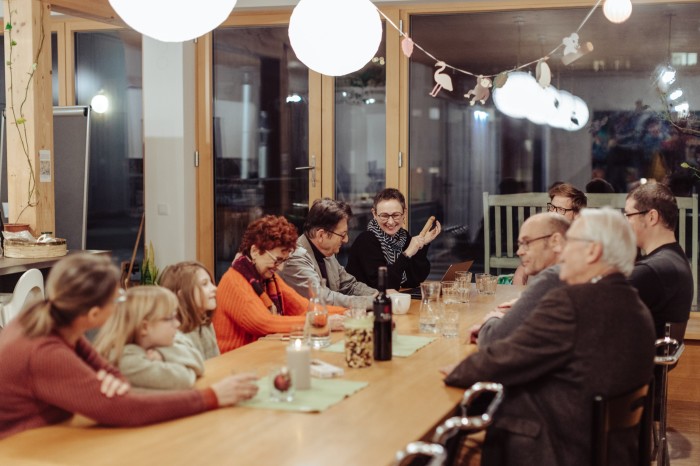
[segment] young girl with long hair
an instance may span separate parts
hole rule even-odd
[[[199,350],[192,345],[188,339],[182,337],[176,340],[177,331],[180,324],[177,313],[178,301],[175,295],[168,289],[156,286],[141,286],[129,289],[126,293],[126,301],[118,305],[117,310],[101,329],[95,341],[95,348],[103,357],[116,366],[134,387],[157,389],[174,389],[191,388],[198,377],[204,374],[204,360]]]
[[[60,260],[50,272],[46,287],[46,299],[24,309],[0,334],[0,398],[4,407],[0,412],[0,439],[25,430],[61,422],[78,413],[104,425],[119,426],[136,426],[178,418],[225,406],[253,397],[257,391],[254,374],[241,374],[227,377],[205,389],[163,392],[133,393],[119,371],[100,356],[84,336],[85,331],[100,327],[114,311],[115,305],[126,298],[119,286],[119,272],[108,257],[88,254],[75,254]]]
[[[217,306],[216,295],[217,288],[210,272],[204,265],[196,261],[184,261],[168,266],[162,273],[160,279],[160,285],[174,292],[179,303],[178,310],[178,318],[180,322],[180,331],[201,353],[206,360],[220,354],[211,318]]]

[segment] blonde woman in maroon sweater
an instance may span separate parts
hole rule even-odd
[[[118,283],[118,271],[106,257],[90,255],[73,255],[58,262],[49,275],[47,286],[47,299],[29,306],[0,333],[0,397],[3,407],[0,411],[0,438],[29,429],[61,422],[78,413],[105,425],[118,426],[138,426],[182,417],[233,404],[254,396],[257,391],[254,374],[242,374],[228,377],[203,390],[196,390],[138,393],[133,392],[118,370],[99,356],[82,334],[88,330],[101,326],[112,313],[116,303],[125,299]]]

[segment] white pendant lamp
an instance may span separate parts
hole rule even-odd
[[[625,21],[630,17],[632,10],[632,5],[631,0],[605,0],[603,11],[606,18],[613,23],[621,23]]]
[[[375,56],[382,38],[382,23],[375,6],[368,0],[300,0],[294,9],[289,23],[289,36],[292,47],[298,59],[314,71],[330,76],[342,76],[361,69]]]
[[[197,38],[213,30],[228,18],[238,0],[108,0],[116,12],[127,25],[144,35],[165,42],[181,42]]]

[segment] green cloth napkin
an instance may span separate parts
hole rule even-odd
[[[422,347],[427,345],[436,339],[436,337],[417,336],[407,335],[399,335],[392,341],[392,355],[396,357],[406,357],[410,356]],[[344,341],[342,340],[322,350],[339,353],[344,353]]]
[[[270,376],[265,376],[258,381],[259,391],[253,399],[239,403],[239,406],[268,409],[273,409],[303,412],[320,412],[341,401],[345,398],[366,387],[369,383],[334,379],[311,379],[311,388],[307,390],[295,390],[294,398],[291,402],[277,401],[270,398],[271,385]]]

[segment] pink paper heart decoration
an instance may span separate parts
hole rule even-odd
[[[404,55],[408,58],[410,58],[413,52],[414,47],[414,43],[410,37],[406,37],[402,40],[401,44],[401,47]]]

